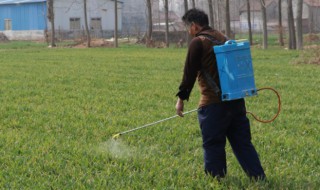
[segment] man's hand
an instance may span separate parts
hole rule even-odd
[[[182,101],[179,97],[176,104],[176,111],[177,115],[180,115],[178,116],[183,117],[183,113],[184,105],[183,99]]]

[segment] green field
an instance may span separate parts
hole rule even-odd
[[[311,189],[317,189],[320,185],[320,109],[320,65],[300,64],[292,64],[293,60],[302,59],[297,51],[289,51],[274,46],[265,51],[254,47],[252,51],[257,87],[271,86],[277,89],[282,97],[283,109],[278,119],[270,124],[260,124],[251,118],[253,140],[268,178],[267,182],[250,182],[241,169],[229,145],[227,145],[228,175],[220,184],[204,175],[201,139],[196,113],[161,123],[155,126],[121,136],[116,142],[110,138],[113,134],[175,115],[176,92],[181,79],[186,49],[148,49],[137,46],[123,46],[117,49],[107,48],[76,49],[72,48],[57,48],[49,49],[43,44],[13,42],[0,45],[0,189],[166,189]],[[247,109],[266,119],[272,117],[277,108],[277,99],[272,93],[265,91],[258,96],[247,99]],[[185,109],[190,110],[197,107],[199,92],[196,86]]]

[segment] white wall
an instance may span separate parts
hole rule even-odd
[[[80,18],[81,29],[85,27],[84,16],[83,4],[83,0],[70,1],[62,0],[55,0],[54,2],[55,22],[55,26],[56,30],[70,30],[70,18]],[[114,1],[106,0],[88,0],[87,3],[87,7],[88,25],[90,25],[91,18],[97,17],[101,17],[102,30],[114,30],[114,5],[115,5]],[[121,27],[122,19],[122,4],[118,2],[118,30],[122,30],[122,25]],[[50,24],[48,21],[48,29],[50,29]]]
[[[10,40],[43,40],[44,38],[44,31],[42,30],[22,30],[16,31],[8,30],[6,31],[2,31],[6,37]]]
[[[122,8],[123,6],[122,13],[122,27],[123,31],[126,35],[135,34],[140,34],[146,31],[147,27],[147,24],[146,19],[147,21],[146,5],[145,0],[121,0],[124,2]]]
[[[252,31],[262,31],[262,17],[261,12],[252,11],[250,14],[251,19],[251,23]],[[247,12],[242,12],[240,16],[240,30],[243,31],[248,31],[248,25]]]

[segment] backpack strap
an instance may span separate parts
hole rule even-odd
[[[198,37],[202,36],[207,39],[216,44],[217,45],[223,45],[224,43],[216,39],[212,36],[208,34],[203,33],[205,34],[200,34]]]
[[[216,72],[215,75],[212,77],[206,70],[202,69],[201,71],[208,84],[214,91],[217,96],[221,95],[221,91],[217,84],[216,83],[213,79],[217,74]]]
[[[202,68],[201,71],[201,72],[206,80],[209,86],[213,89],[217,96],[221,95],[221,91],[220,89],[214,80],[214,77],[216,77],[217,73],[217,71],[214,75],[214,76],[211,76],[206,70]],[[201,36],[209,40],[217,45],[223,45],[223,43],[222,42],[215,39],[215,38],[208,34],[201,34],[197,37],[201,37]]]

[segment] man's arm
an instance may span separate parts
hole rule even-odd
[[[183,116],[182,114],[184,105],[183,100],[188,100],[193,87],[199,70],[200,70],[201,66],[202,47],[202,43],[200,38],[194,38],[190,43],[185,63],[183,76],[182,81],[179,87],[179,92],[177,93],[178,99],[176,106],[176,110],[178,115],[182,117]]]

